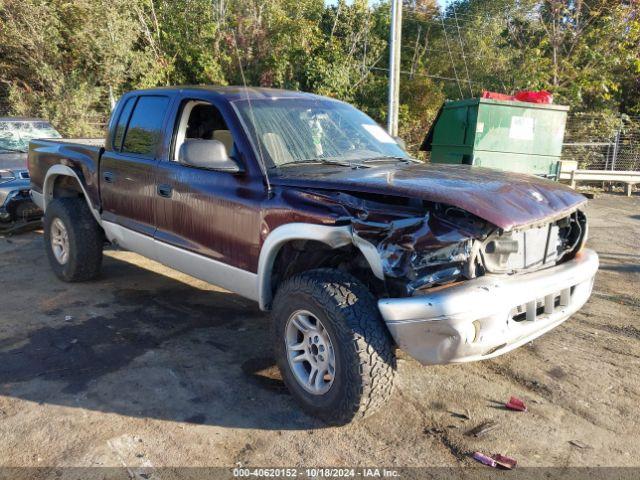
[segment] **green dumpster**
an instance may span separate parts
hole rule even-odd
[[[431,163],[466,164],[556,178],[565,130],[568,107],[558,105],[498,100],[482,98],[473,98],[464,100],[447,102],[442,106],[420,150],[431,151]]]

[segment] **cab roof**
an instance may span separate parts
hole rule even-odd
[[[335,100],[330,98],[309,93],[289,90],[261,87],[227,86],[199,85],[183,85],[185,86],[159,87],[128,92],[132,94],[157,93],[173,93],[193,91],[214,93],[225,98],[229,101],[242,100],[274,99],[283,98],[294,98],[323,100]]]

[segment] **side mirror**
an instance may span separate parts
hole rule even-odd
[[[406,142],[401,138],[397,136],[394,136],[393,138],[396,142],[402,149],[406,151]]]
[[[196,167],[233,173],[238,173],[242,171],[241,167],[232,159],[229,157],[223,142],[216,140],[192,139],[186,139],[180,147],[178,156],[179,162]]]

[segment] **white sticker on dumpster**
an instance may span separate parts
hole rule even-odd
[[[509,134],[509,138],[519,140],[529,140],[529,141],[534,139],[534,118],[530,117],[513,116],[511,119],[511,124]]]

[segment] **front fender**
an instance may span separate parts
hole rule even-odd
[[[273,295],[271,280],[271,273],[278,253],[285,243],[296,240],[312,240],[324,243],[333,248],[339,248],[346,245],[353,244],[361,251],[369,263],[375,275],[379,277],[381,273],[381,268],[378,254],[374,246],[354,235],[351,226],[331,226],[302,223],[289,223],[281,226],[273,230],[266,238],[261,249],[258,266],[258,295],[259,305],[262,310],[267,310]]]

